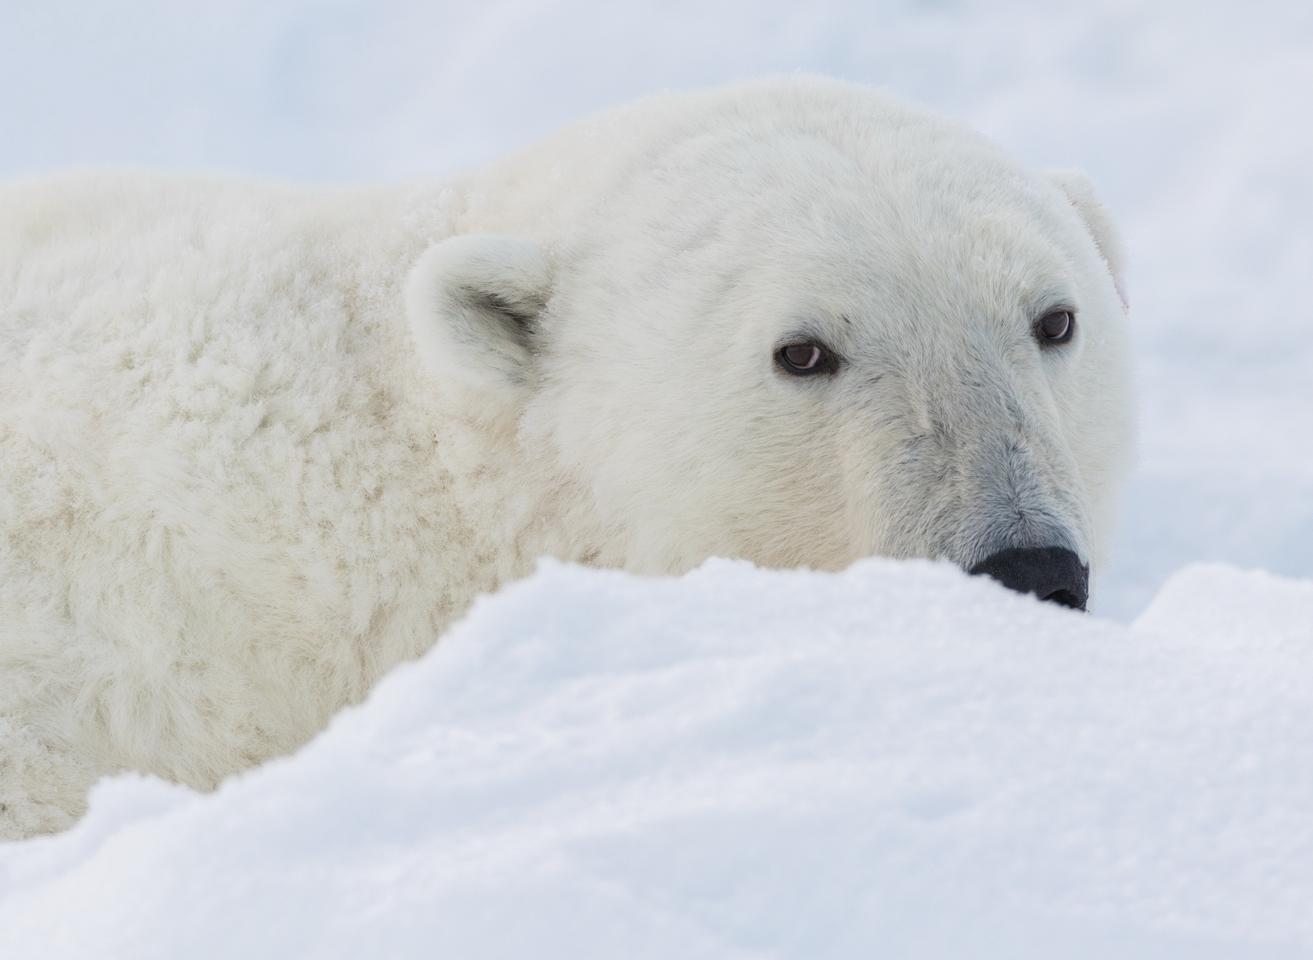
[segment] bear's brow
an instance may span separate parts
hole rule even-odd
[[[778,345],[781,346],[802,341],[818,341],[833,350],[834,346],[829,335],[832,331],[827,329],[827,325],[812,319],[806,319],[795,322],[778,340]],[[844,317],[844,321],[851,325],[851,321]]]
[[[1030,317],[1036,317],[1055,310],[1067,310],[1077,313],[1076,298],[1062,286],[1054,284],[1034,290],[1024,292],[1022,299],[1022,308]]]

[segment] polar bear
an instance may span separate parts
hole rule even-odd
[[[1132,437],[1121,251],[1108,218],[1080,174],[1033,174],[963,127],[857,85],[798,76],[651,99],[583,123],[506,161],[443,184],[371,189],[306,189],[254,183],[95,175],[12,183],[0,195],[0,837],[59,830],[79,815],[89,783],[110,771],[139,770],[199,788],[302,744],[395,664],[424,652],[475,596],[530,571],[540,555],[651,574],[680,573],[715,555],[829,571],[868,555],[941,558],[1068,606],[1085,606],[1087,565],[1100,563]]]

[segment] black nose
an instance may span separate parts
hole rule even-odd
[[[1034,548],[1009,548],[993,554],[970,569],[972,575],[985,574],[1014,591],[1036,595],[1042,600],[1081,610],[1085,610],[1088,597],[1088,569],[1073,551],[1060,547],[1038,547]]]

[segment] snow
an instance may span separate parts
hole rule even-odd
[[[90,815],[69,834],[0,848],[0,955],[7,957],[453,956],[462,958],[983,956],[1304,957],[1313,949],[1313,773],[1306,736],[1313,727],[1313,584],[1207,565],[1179,572],[1131,627],[1040,604],[939,565],[870,560],[840,575],[764,571],[716,560],[683,579],[646,579],[548,564],[534,577],[484,601],[421,662],[403,667],[300,754],[236,778],[208,797],[140,778],[113,779],[95,790]]]
[[[552,567],[482,604],[421,663],[400,670],[302,753],[235,779],[209,797],[130,776],[101,784],[85,821],[67,835],[0,848],[0,956],[454,956],[458,957],[1303,956],[1313,954],[1313,771],[1308,748],[1313,715],[1313,320],[1307,288],[1313,248],[1313,136],[1301,91],[1313,90],[1313,6],[1282,1],[1043,4],[973,0],[613,2],[492,0],[476,4],[330,0],[105,3],[0,1],[0,176],[87,165],[128,165],[347,181],[443,174],[503,153],[584,113],[655,91],[804,68],[884,86],[962,118],[1034,164],[1086,167],[1122,224],[1130,248],[1141,398],[1142,460],[1129,488],[1117,556],[1096,582],[1097,618],[1048,609],[933,565],[868,562],[840,576],[760,572],[721,562],[675,582]]]

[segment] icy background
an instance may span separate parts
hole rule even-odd
[[[1290,0],[1231,3],[1119,0],[1064,5],[1012,2],[541,2],[140,2],[130,5],[0,0],[0,176],[109,164],[337,181],[440,175],[503,153],[585,113],[651,92],[802,69],[884,86],[961,118],[1036,165],[1084,166],[1121,222],[1130,251],[1141,399],[1141,464],[1128,492],[1117,559],[1096,587],[1103,620],[1050,611],[939,568],[871,563],[833,579],[715,566],[679,583],[553,570],[486,605],[419,666],[405,669],[304,753],[233,782],[209,799],[129,778],[104,785],[85,824],[66,836],[0,851],[0,956],[420,955],[516,957],[1138,956],[1313,956],[1313,585],[1217,567],[1177,570],[1201,560],[1313,579],[1313,8]]]

